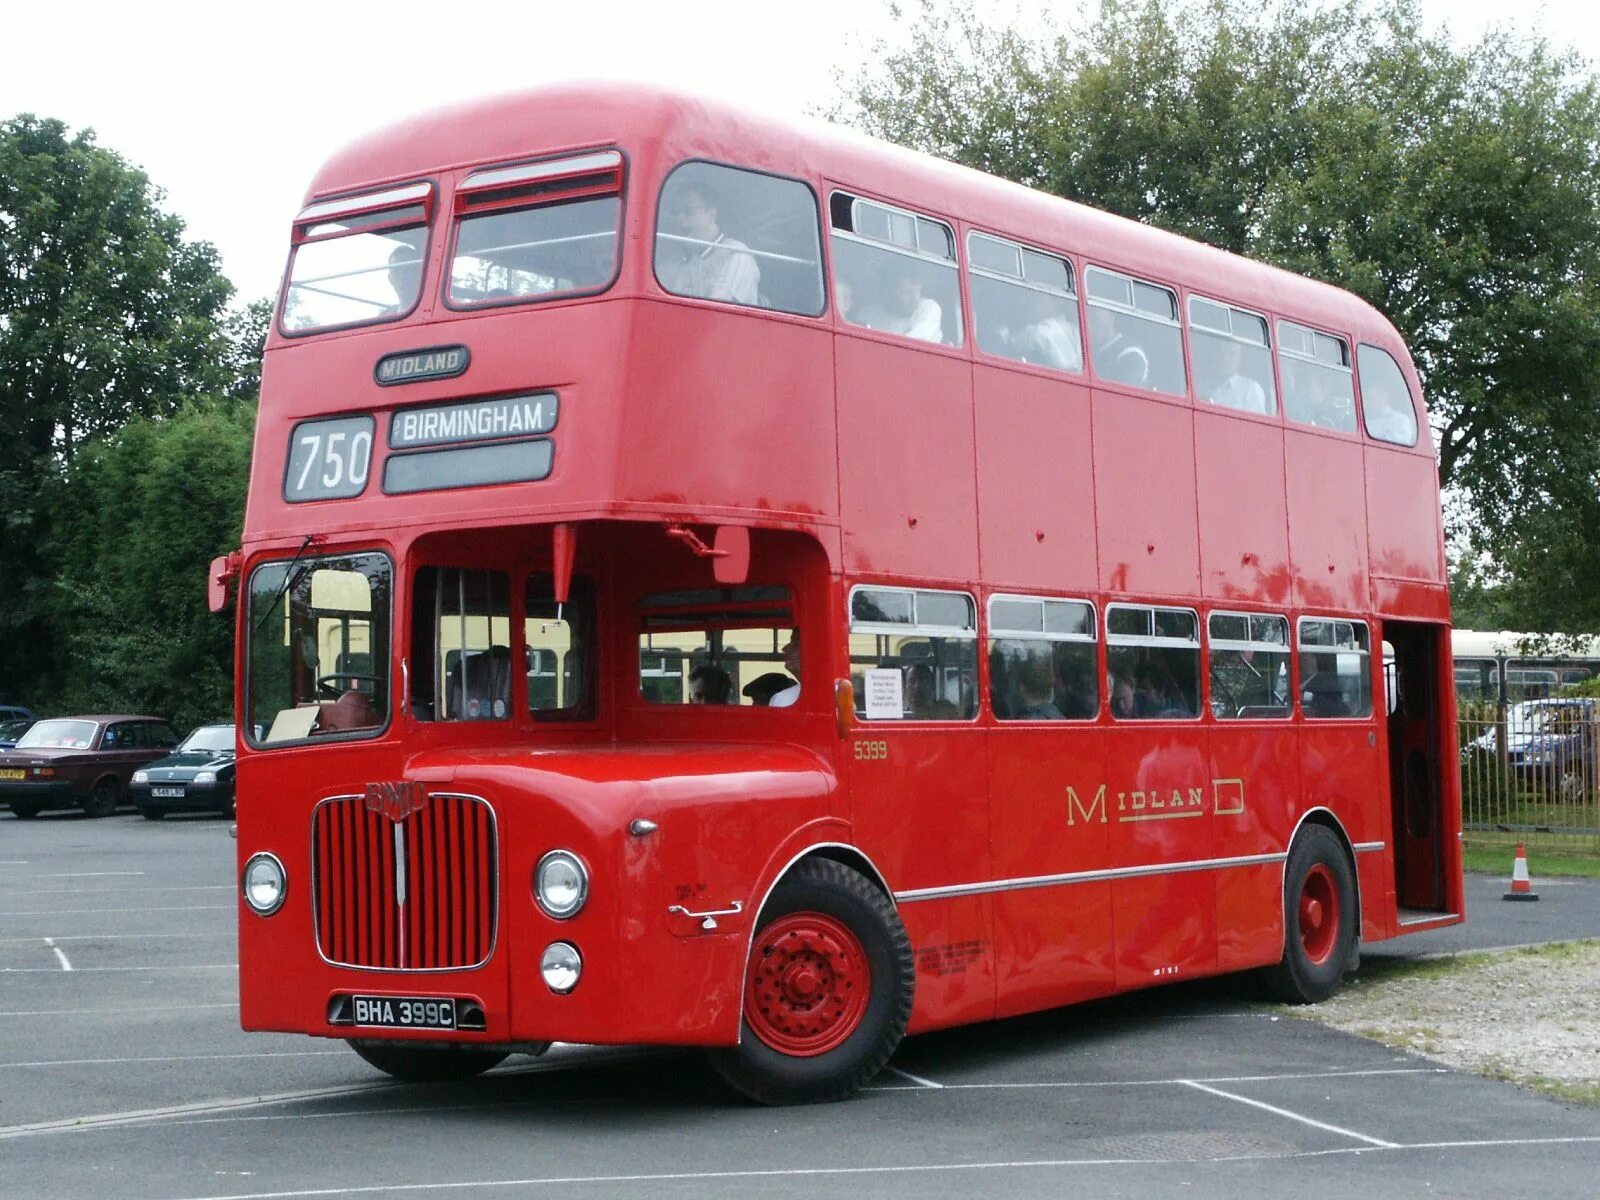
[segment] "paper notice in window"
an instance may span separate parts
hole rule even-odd
[[[865,672],[865,707],[864,714],[866,719],[901,719],[903,715],[903,675],[897,668],[871,669]]]

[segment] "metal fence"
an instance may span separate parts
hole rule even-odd
[[[1578,853],[1600,854],[1600,701],[1546,699],[1502,705],[1462,703],[1459,721],[1463,822],[1470,844],[1526,843],[1530,848],[1563,849]]]

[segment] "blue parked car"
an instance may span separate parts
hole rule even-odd
[[[17,719],[0,719],[0,751],[13,749],[18,739],[31,727],[34,722],[31,716]]]
[[[1600,700],[1589,698],[1550,698],[1521,701],[1508,707],[1505,731],[1505,765],[1524,786],[1545,792],[1552,800],[1579,801],[1596,787],[1596,722],[1600,720]],[[1465,751],[1492,755],[1496,752],[1497,731],[1492,727],[1465,747]]]

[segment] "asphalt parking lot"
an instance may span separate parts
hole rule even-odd
[[[371,1196],[804,1197],[1135,1196],[1512,1196],[1592,1194],[1600,1141],[1600,1110],[1576,1108],[1259,1007],[1240,980],[1184,985],[1077,1008],[909,1040],[874,1087],[848,1104],[784,1110],[758,1109],[732,1098],[690,1053],[558,1047],[541,1060],[518,1058],[473,1084],[426,1088],[387,1082],[338,1044],[237,1030],[232,849],[225,822],[204,816],[149,823],[127,815],[96,822],[65,814],[24,823],[0,816],[0,1197],[134,1198]],[[1600,891],[1593,884],[1544,886],[1540,905],[1494,905],[1504,881],[1474,880],[1477,921],[1449,937],[1481,946],[1533,940],[1517,923],[1561,937],[1600,934]]]

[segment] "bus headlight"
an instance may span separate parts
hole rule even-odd
[[[565,942],[556,942],[548,946],[542,955],[541,970],[546,985],[556,994],[569,994],[578,984],[582,970],[581,955],[575,946]]]
[[[535,871],[534,890],[536,900],[546,914],[558,920],[566,920],[577,914],[586,903],[589,886],[589,876],[583,861],[570,851],[556,850],[548,853],[541,859]]]
[[[258,915],[267,916],[276,912],[282,905],[286,896],[286,873],[280,861],[271,853],[259,853],[249,859],[244,869],[242,890],[245,901]]]

